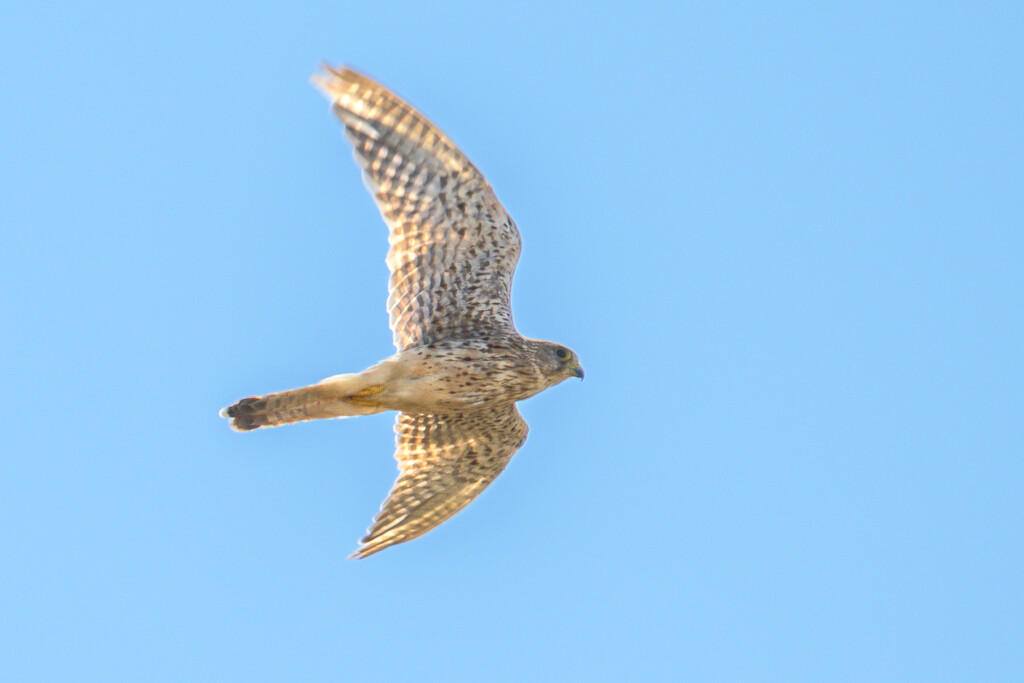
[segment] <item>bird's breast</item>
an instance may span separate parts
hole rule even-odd
[[[477,408],[492,403],[506,403],[531,396],[543,388],[535,368],[531,364],[522,362],[515,354],[470,346],[448,346],[440,348],[425,347],[403,351],[394,358],[395,366],[389,386],[389,393],[395,408],[404,412],[446,412]]]

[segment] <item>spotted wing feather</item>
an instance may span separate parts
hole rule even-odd
[[[373,196],[390,231],[387,264],[390,270],[388,308],[395,346],[401,350],[442,340],[515,334],[510,307],[511,279],[521,251],[520,233],[483,176],[444,133],[408,104],[377,83],[349,69],[329,69],[313,79],[332,101],[332,109],[342,122]]]
[[[366,557],[395,544],[414,539],[444,522],[468,504],[501,473],[513,455],[525,441],[529,429],[514,404],[508,403],[492,408],[467,413],[440,415],[414,415],[400,413],[396,420],[396,456],[400,474],[354,557]]]

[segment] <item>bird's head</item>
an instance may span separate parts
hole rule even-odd
[[[576,353],[564,346],[553,342],[540,341],[535,343],[535,354],[539,368],[552,385],[556,384],[570,377],[584,378],[584,371]]]

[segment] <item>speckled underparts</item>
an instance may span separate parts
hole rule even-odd
[[[366,557],[389,546],[419,537],[461,510],[498,476],[527,437],[527,426],[514,404],[570,377],[584,377],[577,354],[559,344],[522,338],[513,325],[510,301],[511,283],[522,245],[518,228],[499,202],[488,182],[446,135],[389,90],[352,70],[327,68],[312,80],[326,95],[354,147],[355,159],[388,227],[390,247],[386,261],[391,273],[387,306],[396,354],[359,373],[333,376],[308,387],[244,399],[221,411],[235,430],[245,431],[309,420],[399,411],[395,426],[399,476],[354,557]]]

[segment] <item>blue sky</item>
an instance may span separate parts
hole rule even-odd
[[[591,3],[171,3],[8,4],[0,13],[4,106],[0,112],[0,225],[2,429],[0,475],[0,660],[11,680],[1007,680],[1021,677],[1024,450],[1024,133],[1020,3],[725,3],[613,6]],[[588,373],[522,404],[532,435],[503,476],[464,512],[428,536],[360,562],[346,560],[395,477],[389,414],[235,435],[216,412],[236,399],[361,369],[392,353],[386,321],[386,232],[326,103],[306,81],[321,60],[354,65],[393,87],[448,132],[486,174],[521,228],[525,245],[513,292],[519,330],[572,346]]]

